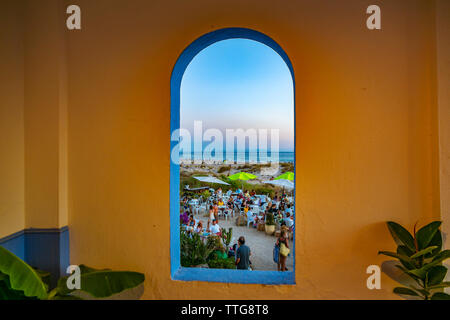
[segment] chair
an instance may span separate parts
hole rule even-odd
[[[268,204],[269,203],[265,203],[261,206],[260,211],[261,213],[262,211],[262,213],[266,211]]]
[[[250,225],[250,223],[254,223],[254,216],[252,212],[250,211],[248,211],[247,214],[247,227],[251,226]]]
[[[228,215],[231,213],[229,211],[231,210],[227,208],[228,209],[224,209],[223,211],[223,215],[225,218],[225,220],[228,220]]]

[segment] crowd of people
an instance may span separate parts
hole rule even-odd
[[[211,189],[212,193],[207,197],[202,194],[196,196],[186,193],[181,197],[181,222],[186,231],[190,233],[197,233],[205,237],[212,235],[222,236],[222,229],[219,224],[219,219],[221,216],[225,218],[234,217],[241,215],[245,216],[255,229],[258,224],[265,222],[268,214],[272,214],[275,220],[281,228],[280,234],[275,243],[274,260],[279,271],[287,271],[286,264],[286,259],[289,254],[289,232],[293,232],[294,224],[294,211],[293,200],[284,191],[281,194],[275,193],[272,199],[269,194],[257,195],[255,190],[244,190],[238,189],[234,192],[231,190],[225,193],[219,187],[217,190]],[[236,257],[236,265],[238,269],[251,269],[250,257],[251,253],[250,249],[245,243],[245,239],[242,235],[230,251]],[[207,221],[196,219],[195,215],[202,213],[207,212]],[[275,251],[278,253],[275,257]]]

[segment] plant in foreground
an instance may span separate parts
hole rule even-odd
[[[412,279],[413,284],[406,287],[397,287],[393,289],[395,294],[419,297],[425,300],[450,300],[450,295],[443,292],[443,288],[450,287],[450,282],[444,281],[448,269],[441,263],[450,257],[450,250],[442,250],[442,235],[439,229],[442,221],[435,221],[423,227],[416,232],[416,226],[414,226],[413,235],[400,225],[391,221],[386,224],[397,246],[396,252],[382,251],[378,253],[395,258],[401,263],[395,266]]]
[[[75,292],[86,293],[95,298],[107,298],[111,296],[136,287],[145,281],[145,274],[136,272],[124,271],[114,271],[107,269],[100,270],[91,268],[84,265],[80,265],[80,277],[81,289],[68,289],[67,284],[68,276],[59,279],[57,287],[50,291],[48,283],[46,283],[45,278],[48,274],[34,269],[22,260],[4,248],[0,246],[0,300],[55,300],[80,299]]]
[[[209,256],[215,249],[209,241],[207,244],[203,243],[201,237],[196,233],[189,235],[184,232],[181,232],[180,237],[180,261],[182,267],[191,267],[199,265],[206,263]]]

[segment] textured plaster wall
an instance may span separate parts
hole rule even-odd
[[[444,231],[450,235],[450,90],[450,23],[450,1],[441,0],[437,2],[437,53],[438,87],[438,100],[439,124],[440,166],[441,209],[442,217],[444,220]],[[450,238],[447,236],[447,247],[450,247]]]
[[[421,225],[439,217],[438,117],[436,88],[435,9],[433,1],[417,0],[382,2],[382,31],[370,31],[365,28],[365,10],[372,2],[360,0],[338,1],[207,1],[81,0],[76,2],[82,9],[82,30],[67,32],[68,60],[69,223],[71,230],[71,262],[95,266],[137,270],[146,274],[144,299],[242,298],[309,299],[371,299],[396,298],[391,292],[394,283],[383,274],[381,290],[367,290],[365,269],[371,264],[380,264],[385,259],[376,255],[379,249],[393,249],[394,245],[384,224],[385,220],[394,220],[411,228],[417,220]],[[265,33],[281,45],[292,61],[296,77],[297,197],[297,251],[296,286],[247,285],[171,281],[170,276],[169,241],[169,123],[170,97],[169,84],[172,68],[183,49],[200,35],[223,27],[246,27]]]
[[[411,228],[417,220],[423,225],[433,219],[449,219],[449,88],[448,1],[402,0],[380,3],[382,10],[382,31],[370,31],[365,28],[365,10],[372,2],[360,0],[290,1],[173,1],[116,0],[76,1],[82,9],[82,31],[64,31],[65,7],[73,2],[58,0],[7,0],[0,3],[0,95],[0,238],[27,227],[51,228],[70,224],[71,262],[111,268],[136,270],[146,273],[144,298],[187,299],[205,298],[346,299],[372,299],[397,298],[391,293],[394,282],[382,274],[382,291],[366,289],[366,267],[386,260],[376,255],[378,250],[395,248],[383,222],[393,219]],[[170,75],[177,58],[186,46],[203,34],[223,27],[246,27],[265,33],[281,45],[293,63],[296,78],[297,196],[296,271],[297,285],[288,286],[246,285],[171,281],[170,275],[169,240],[169,165]]]
[[[0,108],[0,238],[7,236],[23,229],[25,222],[25,206],[24,195],[25,191],[24,180],[24,67],[23,15],[23,6],[20,2],[0,1]]]
[[[67,85],[65,35],[65,8],[61,0],[5,0],[0,2],[0,152],[0,238],[10,235],[25,228],[56,228],[68,225],[68,191],[67,108]]]
[[[450,248],[450,154],[450,91],[449,93],[450,84],[450,1],[438,0],[436,8],[437,15],[436,20],[437,59],[438,99],[439,125],[439,145],[440,177],[441,211],[442,220],[444,221],[442,229],[446,235],[446,247]],[[450,274],[447,274],[447,280],[450,280]],[[450,267],[449,263],[447,261],[447,267]],[[447,287],[447,293],[450,291]]]
[[[25,67],[25,177],[26,228],[53,228],[65,226],[68,222],[67,201],[67,107],[66,81],[67,83],[65,48],[65,8],[60,0],[43,0],[37,1],[30,0],[24,1],[25,51],[24,59]]]

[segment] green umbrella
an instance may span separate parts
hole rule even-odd
[[[257,178],[258,177],[254,175],[249,173],[243,172],[238,172],[240,173],[236,173],[228,177],[231,180],[244,180],[244,181]]]
[[[274,179],[276,180],[283,179],[293,181],[294,179],[294,173],[292,172],[287,172],[281,175]]]
[[[238,172],[240,173],[236,173],[228,177],[231,180],[240,180],[244,181],[257,178],[258,177],[254,175],[249,173],[243,172]],[[242,182],[242,186],[243,188],[243,184]]]

